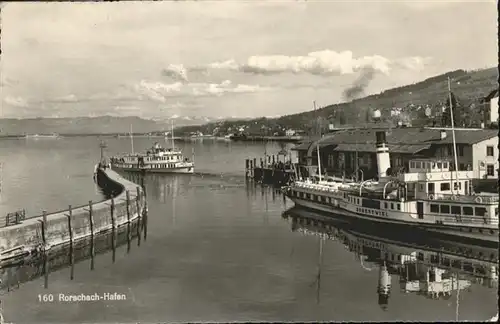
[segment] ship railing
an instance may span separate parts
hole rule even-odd
[[[429,194],[428,197],[429,200],[447,201],[466,202],[474,202],[478,204],[483,204],[499,203],[499,197],[494,195],[469,195],[437,194]]]
[[[328,192],[338,192],[340,191],[336,188],[331,186],[326,185],[309,183],[303,182],[297,182],[292,186],[299,188],[308,189],[317,191]]]
[[[475,216],[455,215],[451,215],[449,216],[441,216],[440,215],[439,220],[446,223],[465,224],[472,224],[493,225],[498,225],[498,219],[488,217],[486,218],[479,216]]]

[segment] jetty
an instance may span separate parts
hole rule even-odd
[[[72,247],[82,241],[89,241],[93,252],[96,238],[99,234],[112,233],[114,237],[121,227],[129,227],[137,223],[138,235],[143,229],[146,234],[147,220],[147,204],[145,191],[138,185],[125,179],[115,172],[107,168],[96,168],[94,178],[97,183],[110,198],[99,202],[93,202],[80,206],[74,207],[70,206],[65,210],[52,213],[43,212],[38,216],[26,218],[24,212],[19,211],[0,218],[0,268],[23,261],[37,255],[43,254],[47,255],[61,247]]]
[[[295,179],[295,175],[294,166],[291,159],[287,159],[287,153],[281,150],[277,155],[266,155],[262,158],[261,156],[258,161],[257,158],[249,158],[245,160],[245,178],[264,184],[267,184],[279,187],[286,185]]]

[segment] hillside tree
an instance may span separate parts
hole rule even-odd
[[[460,103],[460,100],[453,94],[455,93],[451,93],[451,100],[453,111],[453,116],[454,126],[457,127],[461,126],[463,123],[462,116],[463,108]],[[445,109],[442,115],[441,120],[442,125],[451,127],[450,100],[448,97],[446,100]]]

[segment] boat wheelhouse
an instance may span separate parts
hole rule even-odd
[[[125,171],[155,173],[194,173],[194,162],[188,158],[184,157],[183,153],[179,150],[172,148],[163,148],[157,143],[155,143],[152,148],[148,149],[145,153],[141,153],[125,154],[120,156],[112,157],[110,161],[112,169],[117,169]]]

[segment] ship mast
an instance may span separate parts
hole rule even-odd
[[[322,181],[321,163],[320,159],[319,142],[321,139],[321,130],[318,124],[318,119],[316,118],[317,132],[319,136],[319,137],[316,143],[317,145],[317,153],[318,165],[318,169],[319,181]],[[316,116],[316,101],[313,101],[313,103],[315,115]]]
[[[175,143],[174,142],[174,128],[173,119],[171,122],[171,136],[172,146],[172,150],[174,150]]]
[[[450,116],[452,132],[453,150],[455,169],[455,180],[456,182],[452,184],[452,189],[455,194],[455,186],[458,182],[458,167],[456,147],[456,140],[454,126],[454,118],[453,107],[451,89],[451,84],[450,77],[448,77],[448,89],[449,93],[450,111]],[[453,178],[452,181],[453,183]],[[457,190],[458,192],[458,187]]]
[[[134,154],[134,148],[133,139],[133,135],[132,124],[130,124],[130,132],[131,148],[132,154]]]

